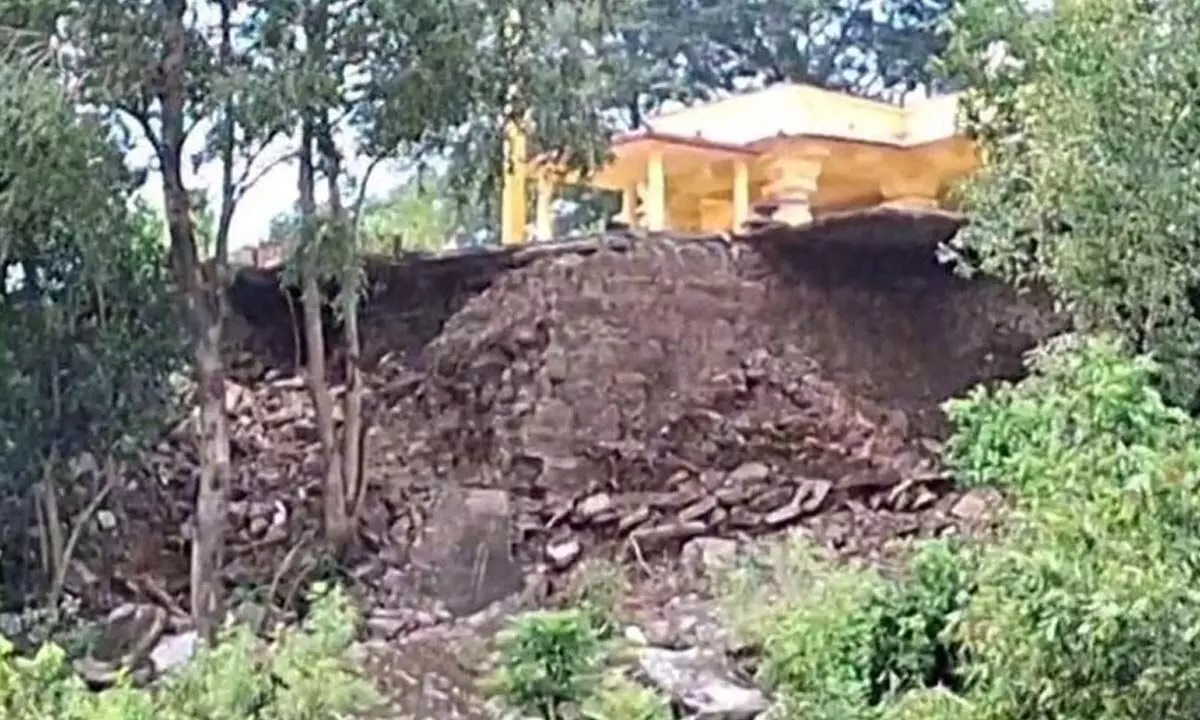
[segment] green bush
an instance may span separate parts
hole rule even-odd
[[[32,658],[15,657],[8,641],[0,639],[0,716],[8,720],[243,720],[331,720],[371,707],[377,701],[372,687],[350,670],[345,655],[352,641],[357,620],[354,610],[344,594],[334,591],[315,594],[311,613],[302,627],[287,631],[269,648],[261,648],[258,639],[242,627],[228,632],[214,648],[201,650],[193,660],[176,673],[147,688],[135,688],[127,682],[100,693],[90,691],[72,671],[63,650],[47,644]]]
[[[881,709],[881,720],[973,720],[974,706],[962,697],[946,688],[940,687],[932,687],[908,692],[900,696]]]
[[[982,555],[975,577],[976,588],[959,633],[969,656],[970,693],[977,717],[998,720],[1033,718],[1085,718],[1102,720],[1194,718],[1200,709],[1200,581],[1200,426],[1188,415],[1167,405],[1153,388],[1156,366],[1146,358],[1129,358],[1111,340],[1070,338],[1057,343],[1034,360],[1032,377],[1020,383],[977,392],[948,406],[959,431],[949,446],[949,459],[965,479],[1009,489],[1015,506],[999,544]]]
[[[961,688],[962,649],[955,635],[958,620],[970,600],[974,557],[960,546],[947,540],[924,542],[912,560],[909,575],[902,581],[885,586],[870,599],[877,624],[873,635],[872,700],[878,702],[910,690],[943,686],[953,689]]]
[[[673,720],[674,714],[668,701],[653,691],[636,683],[620,671],[609,673],[592,693],[581,704],[581,716],[586,720]]]
[[[769,622],[762,623],[759,630],[763,646],[763,661],[760,671],[761,679],[778,693],[786,717],[802,717],[814,720],[852,720],[869,716],[873,683],[870,673],[876,661],[873,656],[875,632],[881,622],[872,599],[886,588],[885,581],[871,573],[847,569],[842,571],[832,570],[828,572],[814,572],[809,592],[778,608]]]
[[[577,609],[566,610],[532,612],[519,617],[500,636],[500,667],[493,682],[495,692],[511,708],[541,717],[558,718],[564,706],[579,706],[596,692],[608,650],[589,611]]]
[[[775,568],[775,573],[804,577],[803,589],[789,596],[758,604],[776,608],[751,625],[752,640],[762,644],[764,656],[760,672],[762,679],[779,693],[786,717],[855,719],[879,717],[891,700],[910,690],[958,683],[959,649],[952,636],[954,622],[968,600],[969,572],[965,554],[945,540],[924,544],[915,555],[909,575],[892,582],[872,572],[825,564],[810,557],[801,567]],[[804,557],[794,551],[787,555],[794,559]]]
[[[808,562],[797,570],[772,568],[774,578],[758,582],[776,593],[756,605],[773,608],[749,625],[765,652],[761,675],[780,693],[782,717],[821,720],[1121,720],[1196,718],[1200,709],[1200,422],[1166,403],[1154,389],[1158,368],[1148,358],[1127,356],[1118,341],[1067,336],[1035,355],[1027,380],[975,391],[947,407],[957,429],[948,446],[947,460],[965,482],[1004,490],[1012,505],[996,543],[967,551],[941,541],[922,546],[905,577],[892,583],[871,572]]]

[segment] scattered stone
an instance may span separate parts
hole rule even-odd
[[[520,590],[523,584],[523,574],[511,553],[511,508],[508,494],[502,490],[486,489],[466,489],[451,486],[443,488],[426,523],[420,540],[413,550],[412,559],[419,576],[419,585],[455,616],[469,615]]]
[[[560,570],[566,569],[579,557],[582,552],[582,546],[577,540],[573,539],[548,544],[546,551],[547,557],[555,569]]]
[[[681,554],[682,562],[692,571],[711,578],[714,574],[732,566],[738,555],[740,547],[738,541],[730,539],[714,537],[699,537],[688,541],[683,547]]]
[[[677,542],[681,543],[686,540],[702,534],[707,531],[707,525],[699,520],[690,522],[669,522],[649,527],[639,528],[630,534],[630,538],[640,552],[661,550],[663,546]]]
[[[751,484],[763,482],[769,478],[771,474],[770,467],[761,462],[752,461],[744,463],[731,472],[727,477],[726,481],[730,484]]]
[[[709,496],[701,499],[686,507],[679,511],[677,518],[683,522],[689,522],[703,519],[718,509],[719,507],[717,500],[713,497]]]
[[[638,674],[648,683],[670,697],[692,716],[709,720],[752,720],[768,710],[769,700],[761,690],[738,683],[731,678],[732,673],[719,655],[695,649],[687,650],[673,650],[651,647],[638,650]]]
[[[90,683],[101,686],[112,685],[122,670],[135,670],[144,664],[165,630],[168,622],[168,613],[156,605],[128,603],[115,608],[99,626],[88,653],[75,662],[75,669]]]
[[[640,506],[635,509],[621,518],[618,525],[618,532],[622,534],[627,534],[635,528],[643,524],[651,518],[651,512],[649,508],[645,506]]]
[[[96,521],[101,530],[106,532],[114,530],[118,524],[115,514],[109,510],[101,509],[96,512]]]
[[[794,522],[805,514],[804,507],[804,500],[807,492],[802,488],[796,490],[791,500],[785,505],[767,514],[764,519],[765,523],[771,526],[778,526]]]
[[[909,508],[912,511],[918,511],[926,509],[933,506],[938,501],[938,496],[926,488],[920,487]]]
[[[625,628],[623,633],[625,640],[635,645],[642,646],[647,646],[650,644],[646,633],[640,628],[631,624]]]
[[[985,490],[971,490],[958,499],[950,509],[950,514],[960,520],[973,523],[980,522],[986,522],[989,518],[993,508],[999,503],[999,498],[995,493]]]
[[[393,639],[405,631],[413,628],[412,618],[408,617],[401,613],[375,608],[367,618],[365,623],[367,631],[371,637],[386,640]]]
[[[609,511],[613,508],[614,504],[612,497],[606,493],[599,493],[590,496],[582,500],[576,508],[576,515],[583,521],[591,520]]]
[[[811,514],[820,510],[824,505],[833,487],[833,483],[827,480],[814,480],[806,480],[802,486],[807,496],[800,507],[805,514]]]
[[[156,675],[162,675],[173,671],[185,665],[194,655],[198,646],[198,635],[194,630],[184,633],[169,635],[162,637],[150,653],[150,661]]]

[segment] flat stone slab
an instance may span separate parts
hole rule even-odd
[[[512,515],[508,493],[492,489],[468,489],[452,486],[443,490],[431,511],[411,556],[420,589],[433,597],[449,612],[458,617],[469,615],[520,591],[524,583],[523,572],[511,552]]]

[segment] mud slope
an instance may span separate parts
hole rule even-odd
[[[765,530],[856,501],[900,511],[932,501],[926,484],[938,476],[922,438],[942,431],[937,403],[980,379],[1015,374],[1038,326],[1031,311],[998,285],[960,280],[936,263],[932,248],[957,229],[949,218],[875,213],[831,220],[807,231],[764,234],[742,242],[656,238],[635,241],[621,249],[545,256],[490,278],[487,288],[471,298],[435,302],[435,308],[462,303],[411,362],[380,366],[377,424],[368,456],[372,480],[386,488],[433,482],[506,487],[524,502],[527,529],[539,536],[572,526],[596,537],[612,538],[634,532],[665,543],[700,533]]]

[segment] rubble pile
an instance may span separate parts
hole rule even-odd
[[[834,518],[836,543],[854,552],[897,533],[942,532],[951,498],[941,500],[948,485],[936,464],[937,437],[924,437],[909,414],[933,409],[943,397],[920,397],[911,391],[892,405],[856,396],[837,380],[853,377],[840,338],[805,333],[798,319],[815,317],[821,310],[796,303],[794,288],[782,294],[761,278],[762,256],[738,258],[725,243],[659,240],[584,257],[561,256],[510,272],[463,306],[425,349],[420,370],[384,362],[376,399],[385,404],[371,449],[372,475],[384,488],[414,487],[429,482],[503,488],[515,497],[524,549],[563,567],[589,547],[604,545],[641,555],[675,549],[692,537],[736,533],[757,534],[806,521]],[[950,348],[932,354],[925,343],[945,340],[935,335],[912,349],[927,361],[898,373],[918,377],[922,389],[989,370],[979,367],[944,368],[966,357]],[[959,332],[959,313],[984,311],[943,296],[943,324]],[[809,297],[824,303],[830,293],[880,295],[875,288],[829,285]],[[843,356],[841,379],[828,376],[817,359]],[[896,298],[874,298],[902,333]],[[879,317],[844,318],[844,324],[881,322]],[[905,291],[917,296],[931,287],[920,283]],[[882,346],[879,351],[894,361],[900,353]],[[995,337],[989,349],[1015,340]],[[929,297],[915,309],[929,311]],[[857,370],[876,362],[861,358]]]
[[[513,519],[517,559],[564,571],[587,553],[637,558],[672,554],[693,537],[762,534],[801,524],[827,546],[844,553],[873,553],[897,536],[941,534],[979,514],[953,490],[935,461],[942,426],[937,403],[977,381],[1019,373],[1020,355],[1045,329],[1030,306],[994,285],[957,278],[933,259],[933,246],[957,229],[952,220],[898,216],[860,218],[744,240],[648,238],[525,254],[497,253],[428,260],[376,271],[363,323],[368,358],[365,473],[372,489],[361,519],[369,557],[354,572],[386,606],[414,584],[411,568],[436,503],[450,490],[472,492]],[[286,556],[320,525],[319,449],[312,407],[302,383],[279,358],[293,352],[294,327],[258,306],[258,317],[243,317],[248,332],[271,337],[252,363],[240,362],[229,391],[236,484],[230,507],[229,583],[279,587]],[[146,492],[119,494],[132,534],[149,535],[166,595],[186,586],[185,530],[195,478],[195,451],[183,430],[161,445],[142,483],[173,499],[138,508]],[[106,563],[119,570],[134,561],[114,556]]]

